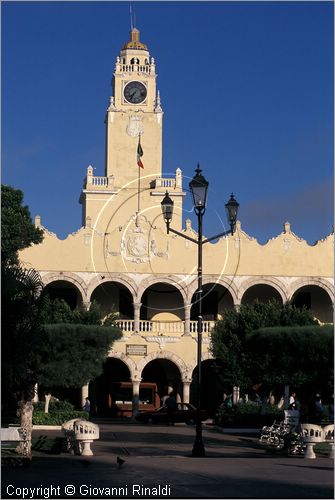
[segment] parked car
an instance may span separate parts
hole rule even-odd
[[[164,405],[159,408],[153,411],[141,411],[136,415],[136,420],[147,424],[150,423],[168,423],[167,407],[168,406]],[[190,404],[186,403],[177,403],[177,407],[174,416],[174,422],[179,423],[185,423],[190,425],[196,422],[197,409]],[[201,420],[203,421],[207,419],[208,417],[205,411],[201,409]]]

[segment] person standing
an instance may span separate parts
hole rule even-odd
[[[330,422],[334,423],[334,396],[332,396],[331,400],[330,398],[328,413],[328,418]]]
[[[166,401],[168,425],[174,425],[175,415],[176,408],[177,404],[176,403],[176,399],[173,392],[172,391]]]
[[[90,411],[90,402],[88,397],[86,397],[85,400],[84,407],[83,405],[83,410],[89,413]]]
[[[169,396],[170,395],[166,394],[161,398],[161,405],[163,406],[165,405],[167,400],[169,397]]]
[[[320,423],[322,419],[323,415],[324,408],[321,400],[321,396],[318,394],[317,394],[315,399],[314,408],[314,415],[315,423]]]

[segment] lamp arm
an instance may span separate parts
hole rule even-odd
[[[235,230],[231,229],[230,230],[223,232],[211,237],[204,240],[203,239],[203,244],[211,241],[223,236],[226,236],[230,234],[233,235]]]
[[[168,232],[171,232],[180,236],[184,238],[197,244],[198,244],[198,241],[195,239],[185,235],[185,234],[178,231],[174,229],[169,226],[168,228]]]

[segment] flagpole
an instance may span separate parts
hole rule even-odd
[[[138,218],[140,211],[140,190],[141,172],[140,174],[142,162],[141,161],[141,157],[143,153],[140,141],[141,135],[140,132],[138,136],[139,138],[138,142],[137,155],[138,175],[138,191],[137,195],[138,195],[137,205],[136,222],[135,221],[137,228],[138,226]]]
[[[142,167],[138,166],[138,202],[136,218],[136,226],[138,226],[138,216],[140,212],[140,178],[141,180],[140,174],[141,168]]]

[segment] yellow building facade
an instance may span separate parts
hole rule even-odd
[[[102,377],[83,390],[83,397],[89,392],[97,413],[107,415],[113,402],[112,387],[113,382],[130,382],[134,395],[138,395],[141,381],[156,383],[160,397],[172,387],[176,390],[180,399],[186,402],[193,398],[191,386],[197,362],[197,245],[174,234],[167,234],[161,210],[161,202],[167,190],[174,202],[175,212],[172,227],[194,238],[198,237],[189,219],[183,228],[182,211],[184,196],[182,172],[178,167],[173,178],[164,178],[162,172],[162,139],[163,113],[156,85],[156,65],[137,29],[133,29],[116,59],[112,86],[113,92],[106,115],[106,152],[104,176],[95,176],[93,167],[88,165],[80,200],[82,207],[82,228],[62,240],[46,229],[38,215],[34,224],[44,230],[44,243],[23,250],[20,255],[21,262],[38,270],[51,296],[64,298],[72,307],[99,302],[105,315],[113,311],[119,314],[118,322],[124,337],[113,345]],[[321,323],[333,322],[333,234],[311,246],[293,233],[289,223],[285,223],[281,234],[262,245],[243,231],[242,225],[238,221],[235,233],[203,246],[203,271],[204,295],[203,306],[204,328],[203,339],[204,383],[213,384],[213,378],[205,368],[211,364],[210,333],[216,320],[220,319],[226,310],[257,300],[266,301],[274,298],[283,303],[289,302],[309,308]],[[137,165],[138,142],[141,146],[143,169]],[[217,388],[216,403],[222,400],[221,388]]]

